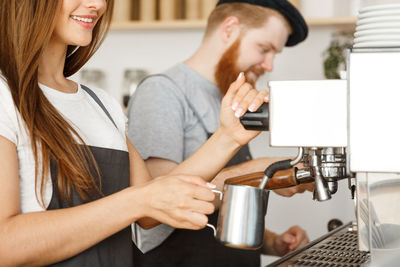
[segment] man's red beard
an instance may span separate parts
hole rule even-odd
[[[240,52],[239,52],[241,41],[240,37],[239,39],[235,41],[227,51],[223,54],[216,67],[215,76],[216,83],[219,88],[222,95],[226,95],[225,94],[232,82],[236,80],[239,74],[242,70],[238,67],[238,60]],[[264,71],[256,67],[251,67],[250,69],[244,70],[246,76],[247,73],[251,71],[255,72],[256,75],[261,75]],[[245,81],[249,83],[254,87],[256,81],[248,79]]]
[[[231,83],[236,80],[237,76],[239,75],[240,71],[237,67],[237,63],[239,56],[239,49],[241,41],[239,37],[239,39],[235,41],[227,51],[223,54],[218,63],[216,67],[215,76],[216,83],[219,88],[222,95],[225,95]]]

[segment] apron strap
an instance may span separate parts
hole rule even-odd
[[[101,101],[93,91],[89,88],[84,85],[81,84],[81,88],[87,92],[93,99],[101,108],[117,129],[118,129],[117,125],[116,124],[112,118],[108,111],[105,107]]]

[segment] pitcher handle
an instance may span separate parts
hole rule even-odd
[[[221,201],[223,197],[223,192],[222,192],[218,190],[212,190],[212,192],[219,194],[220,198]]]
[[[206,226],[211,228],[213,230],[214,236],[215,238],[217,236],[217,232],[215,226],[211,224],[206,224]]]
[[[206,224],[206,226],[211,228],[213,230],[214,236],[215,237],[217,236],[217,232],[215,226],[211,224]],[[222,200],[223,196],[223,192],[222,192],[218,190],[212,190],[212,192],[219,194],[220,200]]]

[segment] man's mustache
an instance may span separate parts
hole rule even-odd
[[[258,76],[260,76],[264,74],[266,72],[261,68],[257,67],[254,67],[250,68],[247,72],[247,73],[252,72],[256,74]]]

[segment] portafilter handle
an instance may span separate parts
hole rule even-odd
[[[247,112],[240,118],[240,122],[241,122],[245,129],[250,130],[264,131],[268,131],[269,129],[269,104],[267,103],[263,103],[260,107],[260,108],[253,112]]]

